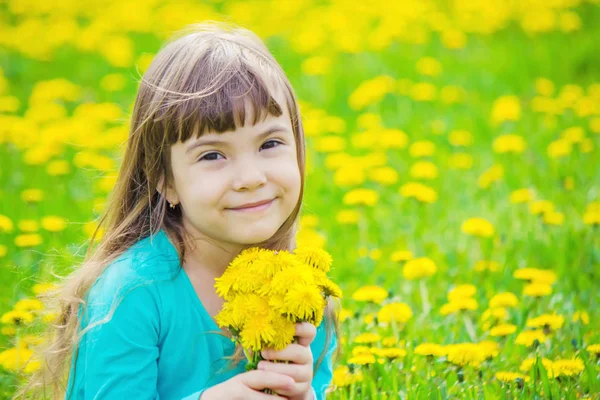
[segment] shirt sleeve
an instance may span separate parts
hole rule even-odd
[[[313,395],[315,400],[324,400],[326,397],[326,390],[329,386],[332,380],[333,374],[333,355],[337,346],[337,339],[332,326],[329,343],[326,343],[327,337],[327,323],[324,321],[317,329],[317,333],[315,339],[311,345],[315,366],[323,350],[328,346],[327,351],[319,367],[315,372],[313,377],[312,384]]]

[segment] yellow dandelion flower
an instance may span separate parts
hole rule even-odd
[[[13,231],[14,227],[14,225],[12,221],[9,217],[0,214],[0,232],[2,232],[9,233]]]
[[[303,262],[315,268],[324,272],[328,272],[331,266],[332,262],[332,258],[330,254],[324,250],[320,248],[310,247],[305,247],[303,248],[298,248],[294,250],[294,254]]]
[[[245,323],[243,328],[240,333],[240,337],[243,348],[259,351],[264,347],[266,343],[271,343],[275,337],[276,333],[270,322],[268,314],[266,315],[255,315],[251,318],[248,318]]]
[[[523,294],[527,296],[536,297],[541,297],[549,295],[552,293],[552,287],[546,283],[534,282],[525,286],[523,290]]]
[[[409,198],[413,198],[420,202],[425,203],[431,204],[436,202],[438,198],[437,192],[432,188],[418,182],[408,182],[400,187],[399,192],[403,197]]]
[[[45,308],[43,303],[39,300],[35,299],[21,299],[15,304],[14,309],[20,311],[28,312],[33,311],[43,310]]]
[[[372,364],[376,362],[375,356],[371,354],[362,354],[357,356],[351,357],[348,361],[349,364],[363,365],[367,365]]]
[[[511,153],[518,154],[523,153],[527,146],[527,145],[523,137],[518,135],[512,134],[506,134],[498,137],[494,140],[492,145],[495,153],[503,154],[504,153]]]
[[[355,224],[358,222],[360,215],[358,211],[356,210],[340,210],[336,215],[336,220],[339,224],[346,225],[350,225]]]
[[[513,275],[516,279],[525,280],[532,282],[534,281],[541,283],[552,284],[556,281],[557,277],[556,273],[550,270],[545,270],[534,268],[521,268],[514,271]]]
[[[390,347],[394,346],[398,343],[398,339],[394,336],[387,336],[389,337],[384,337],[381,342],[383,346]]]
[[[476,294],[476,290],[477,290],[475,286],[471,284],[462,284],[457,286],[450,290],[447,297],[450,302],[464,298],[468,298],[472,297]]]
[[[494,101],[492,108],[491,115],[491,120],[494,125],[498,125],[505,121],[518,121],[521,117],[521,107],[520,100],[515,96],[502,96]]]
[[[498,380],[505,383],[511,383],[516,381],[520,379],[526,382],[527,382],[531,379],[527,376],[519,373],[511,372],[500,371],[500,372],[495,373],[494,377]]]
[[[294,285],[303,286],[309,286],[315,284],[315,276],[311,267],[296,267],[295,268],[285,269],[275,275],[272,279],[268,288],[270,293],[278,293],[282,294],[288,292],[293,281]]]
[[[405,349],[396,347],[392,347],[390,348],[380,348],[374,349],[374,351],[376,356],[385,358],[389,360],[400,358],[406,356],[407,353]]]
[[[0,318],[0,322],[4,324],[11,324],[19,326],[20,325],[27,324],[33,322],[34,318],[33,314],[27,311],[13,310],[3,314]]]
[[[371,302],[379,304],[383,302],[388,296],[388,291],[383,288],[379,286],[371,285],[363,286],[353,293],[352,298],[357,301],[364,301]]]
[[[590,344],[586,349],[589,353],[594,354],[596,357],[600,357],[600,344]]]
[[[471,310],[475,310],[478,308],[478,304],[476,300],[472,298],[459,298],[455,300],[445,304],[441,306],[440,313],[443,315],[447,315],[455,313],[461,311]]]
[[[505,307],[516,307],[518,304],[518,300],[515,294],[508,292],[502,292],[495,295],[490,299],[489,306],[490,308]]]
[[[515,341],[515,343],[529,347],[533,346],[537,342],[542,343],[546,341],[547,337],[542,330],[531,330],[527,331],[520,332]]]
[[[427,257],[419,257],[407,261],[403,268],[402,272],[405,279],[412,280],[419,279],[432,276],[436,273],[437,267],[433,260]]]
[[[413,254],[411,251],[405,250],[400,250],[392,253],[390,257],[390,260],[394,262],[398,262],[407,261],[413,258]]]
[[[575,312],[572,318],[572,322],[576,322],[581,321],[583,325],[587,325],[590,323],[590,319],[589,314],[585,311],[579,311]]]
[[[478,367],[486,358],[482,348],[476,344],[472,343],[462,343],[458,344],[446,345],[448,361],[457,366],[463,367],[467,365]]]
[[[61,217],[57,216],[47,216],[42,218],[41,223],[42,227],[46,230],[52,232],[59,232],[64,230],[67,226],[67,220]]]
[[[461,226],[461,231],[466,234],[474,236],[483,237],[490,237],[494,235],[494,228],[492,224],[488,220],[481,218],[468,218]]]
[[[582,360],[577,358],[572,359],[561,359],[557,360],[552,363],[552,372],[554,377],[567,376],[572,376],[580,374],[585,368],[585,366]]]
[[[400,323],[406,323],[413,315],[411,308],[405,303],[391,303],[383,306],[379,311],[377,315],[377,318],[380,323],[390,323],[393,321]]]
[[[373,354],[375,348],[370,347],[368,346],[358,345],[353,347],[352,352],[352,356],[356,356],[364,354]]]
[[[489,260],[480,260],[474,265],[474,269],[479,272],[484,272],[482,271],[488,270],[492,272],[496,272],[500,270],[501,266],[498,262]]]
[[[367,332],[359,335],[354,339],[354,343],[361,344],[369,344],[378,342],[381,340],[381,336],[379,334]]]
[[[561,328],[563,326],[565,319],[563,316],[556,314],[544,314],[537,317],[528,319],[526,325],[533,328],[544,328],[545,331],[554,331]]]
[[[43,199],[44,195],[43,191],[39,189],[26,189],[21,192],[21,199],[26,202],[31,203],[38,203]]]
[[[36,283],[32,288],[33,293],[37,295],[41,295],[56,289],[58,288],[58,285],[54,283]]]
[[[37,246],[41,244],[43,240],[41,235],[33,233],[31,234],[22,234],[15,237],[14,242],[17,247],[32,247]]]
[[[290,321],[279,314],[271,313],[270,317],[271,321],[271,325],[275,333],[271,341],[267,346],[275,349],[276,350],[281,350],[283,349],[293,342],[295,333],[295,323],[292,321]]]
[[[533,357],[531,357],[522,361],[522,362],[519,369],[524,372],[529,372],[533,367],[536,363],[537,358]],[[552,366],[552,361],[546,358],[540,358],[541,362],[543,366],[546,370],[551,370]]]
[[[5,257],[8,252],[8,248],[6,246],[2,245],[0,245],[0,258],[1,258]]]
[[[373,190],[361,188],[362,189],[355,189],[350,191],[345,195],[343,199],[343,203],[347,205],[359,205],[374,206],[379,201],[379,196],[377,192]]]
[[[34,354],[34,352],[26,347],[18,346],[19,347],[10,348],[4,351],[0,352],[0,366],[9,371],[16,372],[23,369],[27,365]]]
[[[297,321],[304,321],[315,322],[315,326],[319,324],[326,304],[326,302],[318,288],[313,286],[293,285],[295,286],[286,293],[284,307],[282,307],[282,311],[289,319]]]
[[[501,324],[492,328],[489,332],[492,337],[502,337],[507,336],[517,331],[517,326],[512,324]]]
[[[343,365],[335,368],[333,372],[333,376],[332,381],[334,386],[339,387],[345,387],[350,385],[354,383],[361,382],[362,380],[362,375],[359,373],[351,373],[348,366]]]
[[[444,346],[438,344],[432,343],[424,343],[417,346],[414,351],[415,354],[425,356],[431,356],[440,357],[446,355],[446,351]]]
[[[485,340],[478,343],[477,344],[479,347],[484,357],[484,359],[491,359],[499,354],[499,345],[497,342],[490,340]]]
[[[532,189],[526,188],[522,188],[524,189],[519,189],[512,192],[511,191],[510,198],[510,202],[514,204],[518,204],[527,203],[533,200],[534,198],[535,193]]]

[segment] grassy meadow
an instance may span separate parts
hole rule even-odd
[[[40,366],[31,353],[39,331],[57,316],[35,298],[82,262],[90,238],[115,181],[128,132],[130,112],[140,77],[165,39],[187,24],[208,19],[233,21],[249,28],[263,38],[288,75],[300,100],[307,143],[307,182],[298,243],[323,246],[335,259],[330,276],[344,289],[340,315],[341,349],[328,399],[600,399],[600,79],[600,2],[571,0],[539,1],[315,1],[110,1],[96,2],[7,0],[0,3],[0,398],[10,398],[18,382]]]

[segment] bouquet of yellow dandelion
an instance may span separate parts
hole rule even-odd
[[[242,251],[230,264],[222,276],[216,279],[215,287],[218,295],[225,299],[224,305],[216,317],[216,321],[219,326],[230,331],[235,342],[241,344],[248,362],[246,370],[256,369],[258,362],[262,359],[260,353],[263,348],[282,349],[295,341],[295,323],[308,322],[318,327],[322,321],[327,301],[330,296],[340,298],[342,294],[340,288],[326,276],[333,260],[326,251],[319,248],[298,248],[293,253],[286,251],[273,251],[254,247]]]

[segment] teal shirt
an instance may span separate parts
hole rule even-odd
[[[138,241],[108,266],[89,291],[87,298],[88,306],[82,318],[81,329],[89,329],[82,335],[77,357],[72,359],[67,389],[66,399],[134,399],[189,400],[198,399],[204,390],[245,371],[245,360],[232,370],[225,357],[232,355],[235,348],[231,339],[213,332],[221,332],[200,301],[185,271],[181,268],[178,253],[162,228],[158,233]],[[312,388],[316,400],[325,399],[325,391],[332,379],[332,355],[337,344],[334,333],[326,345],[326,322],[317,327],[317,334],[311,346],[315,364],[327,344],[326,355],[318,370],[314,371]]]

